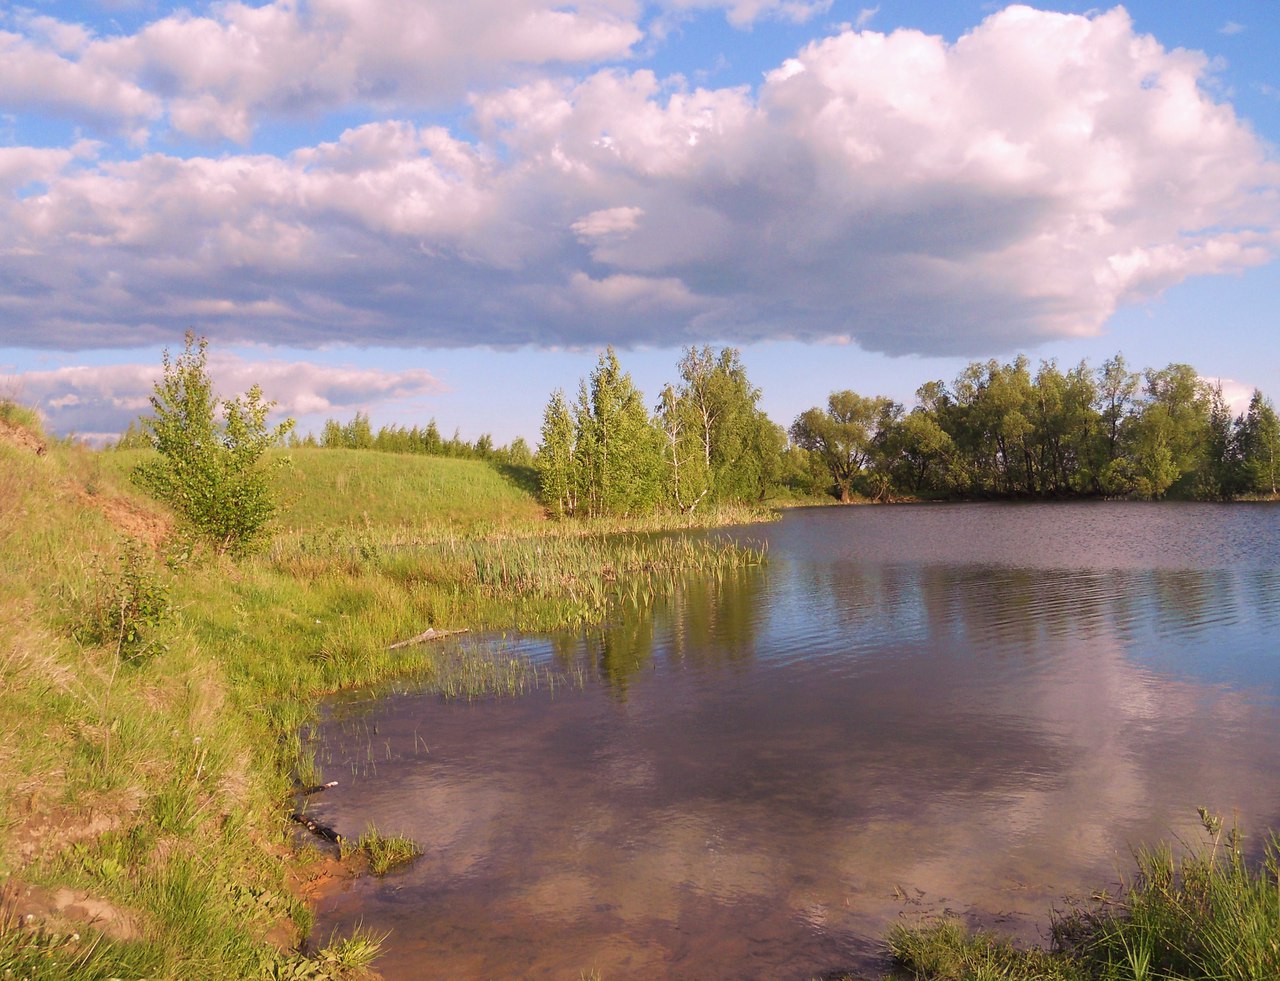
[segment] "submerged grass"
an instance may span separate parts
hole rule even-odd
[[[28,977],[353,978],[367,970],[379,939],[364,933],[317,951],[304,943],[311,917],[294,884],[307,874],[285,828],[294,784],[323,780],[300,735],[324,693],[406,677],[457,697],[519,692],[546,682],[521,658],[482,646],[464,655],[441,644],[392,645],[431,628],[544,630],[600,622],[619,604],[647,602],[686,575],[715,576],[761,556],[709,542],[646,533],[690,525],[673,519],[574,527],[546,522],[523,477],[476,462],[345,451],[297,451],[279,479],[293,501],[269,550],[237,561],[205,553],[170,531],[173,517],[134,490],[127,477],[143,453],[93,453],[80,447],[9,440],[0,432],[0,798],[0,878],[7,884],[0,926],[0,976]],[[387,868],[413,851],[412,842],[376,834],[359,842],[374,868]],[[699,516],[702,523],[750,520],[757,512]],[[96,931],[76,919],[73,910],[96,909]],[[35,425],[34,417],[10,411],[11,425]],[[55,900],[69,890],[76,903]]]

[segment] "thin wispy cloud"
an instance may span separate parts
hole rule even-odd
[[[261,386],[265,398],[276,403],[276,417],[323,414],[346,418],[358,410],[366,411],[389,400],[438,394],[444,387],[428,370],[411,368],[395,371],[325,365],[283,360],[249,360],[235,355],[214,353],[208,359],[209,372],[216,392],[229,396],[243,392],[256,384]],[[160,374],[159,365],[134,363],[102,366],[72,366],[0,375],[0,393],[38,408],[53,430],[92,436],[118,434],[141,415],[150,411],[149,397]]]

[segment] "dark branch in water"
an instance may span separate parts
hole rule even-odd
[[[304,796],[308,796],[316,794],[332,788],[338,785],[338,781],[331,781],[323,784],[301,787],[298,791],[299,795]]]
[[[298,812],[291,814],[291,820],[302,825],[318,837],[328,841],[340,844],[343,840],[341,835],[332,828],[317,822]]]

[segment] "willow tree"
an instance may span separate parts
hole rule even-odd
[[[900,414],[901,408],[886,396],[868,397],[846,390],[833,393],[829,396],[827,409],[811,408],[797,417],[790,430],[791,436],[796,444],[809,452],[832,480],[837,497],[843,502],[851,500],[857,483],[872,462],[888,431]]]

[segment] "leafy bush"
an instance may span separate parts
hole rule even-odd
[[[158,646],[153,634],[169,614],[169,583],[160,577],[153,563],[138,544],[130,541],[121,551],[116,569],[98,567],[91,591],[84,602],[74,633],[83,642],[113,646],[125,660],[137,659],[155,652]]]
[[[174,361],[165,351],[163,376],[150,399],[154,415],[144,420],[152,446],[161,454],[159,459],[142,464],[134,471],[137,481],[171,506],[220,552],[245,552],[260,544],[278,507],[271,485],[269,468],[260,463],[267,449],[283,440],[294,424],[292,418],[271,429],[265,419],[275,403],[263,401],[260,388],[255,385],[244,395],[221,401],[215,397],[207,370],[207,340],[187,332],[184,352]]]

